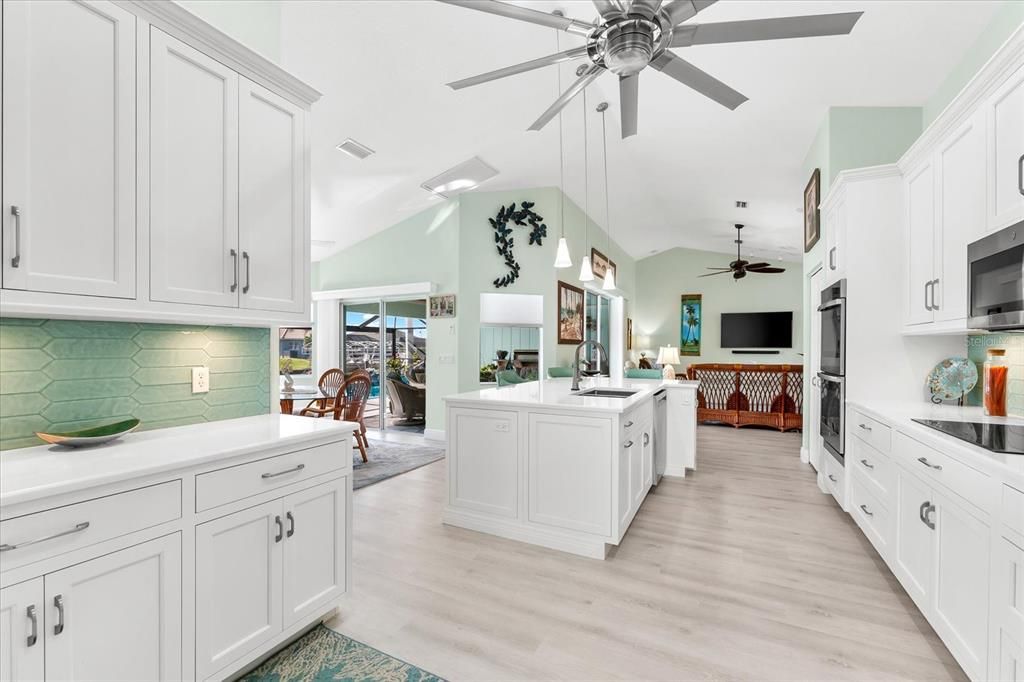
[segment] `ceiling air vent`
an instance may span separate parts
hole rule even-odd
[[[424,182],[421,186],[428,191],[446,198],[451,198],[461,193],[475,188],[487,180],[497,175],[498,171],[490,166],[478,157],[473,158],[454,167]]]
[[[372,149],[349,138],[335,147],[340,151],[354,158],[361,160],[366,158],[375,153]]]

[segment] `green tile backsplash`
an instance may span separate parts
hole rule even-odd
[[[982,386],[981,373],[987,350],[991,348],[1005,348],[1009,368],[1007,405],[1008,413],[1018,416],[1024,416],[1024,334],[1016,333],[988,334],[972,335],[968,337],[968,358],[977,364],[979,373],[979,383],[968,396],[968,405],[982,405]]]
[[[143,430],[269,413],[270,361],[269,329],[10,318],[0,318],[0,450],[41,444],[34,432],[71,430],[126,417],[140,418]],[[191,394],[191,366],[209,366],[211,392],[197,395]]]

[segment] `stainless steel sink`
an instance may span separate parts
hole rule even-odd
[[[582,397],[594,397],[617,398],[623,399],[631,397],[639,391],[633,390],[602,388],[592,388],[586,390],[580,391],[574,395]]]

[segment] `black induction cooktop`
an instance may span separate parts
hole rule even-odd
[[[913,421],[975,445],[997,453],[1019,455],[1024,455],[1024,426],[973,422],[947,421],[920,419],[913,419]]]

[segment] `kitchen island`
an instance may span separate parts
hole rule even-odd
[[[594,378],[583,381],[580,392],[572,392],[570,379],[553,379],[446,396],[448,500],[443,515],[444,523],[603,560],[608,546],[619,543],[646,496],[662,475],[681,476],[695,467],[697,381],[625,380]]]

